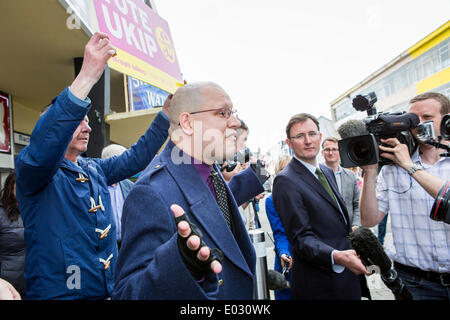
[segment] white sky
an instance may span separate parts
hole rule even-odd
[[[290,117],[296,113],[305,112],[331,119],[330,102],[390,61],[446,22],[450,15],[450,0],[378,0],[374,1],[356,0],[318,0],[314,1],[294,0],[189,0],[154,0],[158,14],[168,22],[183,76],[189,82],[209,80],[220,84],[230,96],[239,115],[249,126],[250,132],[247,145],[255,152],[259,146],[264,152],[279,141],[285,139],[285,127]]]

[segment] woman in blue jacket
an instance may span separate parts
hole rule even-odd
[[[289,269],[285,275],[287,281],[291,281],[291,269],[293,264],[291,247],[279,216],[274,207],[272,196],[271,194],[270,196],[266,198],[265,205],[266,214],[267,216],[273,232],[276,256],[275,254],[274,270],[281,272],[285,266]],[[277,290],[274,293],[276,300],[290,300],[291,298],[290,288]],[[275,168],[275,176],[288,164],[291,159],[291,156],[283,156],[278,161]]]

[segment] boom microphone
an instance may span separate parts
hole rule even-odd
[[[389,258],[386,254],[383,248],[376,237],[369,228],[359,227],[353,232],[349,236],[350,242],[353,248],[358,254],[361,258],[362,262],[367,266],[375,265],[379,267],[381,274],[387,274],[392,266],[391,260]]]
[[[397,272],[392,267],[392,262],[386,254],[382,246],[370,229],[362,227],[359,227],[348,236],[352,247],[357,253],[366,267],[371,266],[375,266],[379,268],[381,276],[381,278],[385,284],[393,293],[396,300],[412,300],[412,297],[406,287],[398,276]]]
[[[366,128],[366,124],[363,121],[359,120],[349,120],[341,125],[337,130],[342,139],[350,138],[358,136],[366,135],[370,134],[369,133]]]

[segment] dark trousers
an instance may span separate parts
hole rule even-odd
[[[399,269],[398,264],[395,268],[400,278],[403,282],[407,288],[414,300],[450,300],[450,285],[446,286],[436,281],[431,281],[425,278],[414,272],[414,273],[403,270],[405,268]]]

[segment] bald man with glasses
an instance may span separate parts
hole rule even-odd
[[[230,97],[220,86],[212,82],[188,83],[177,90],[173,96],[169,107],[170,140],[162,153],[155,158],[136,183],[124,204],[122,222],[123,229],[121,250],[118,258],[114,299],[165,299],[174,300],[237,299],[248,300],[253,298],[253,282],[256,260],[256,254],[239,213],[238,206],[264,191],[257,177],[250,168],[233,177],[230,182],[226,184],[217,164],[233,158],[237,150],[236,129],[242,124],[236,117]]]

